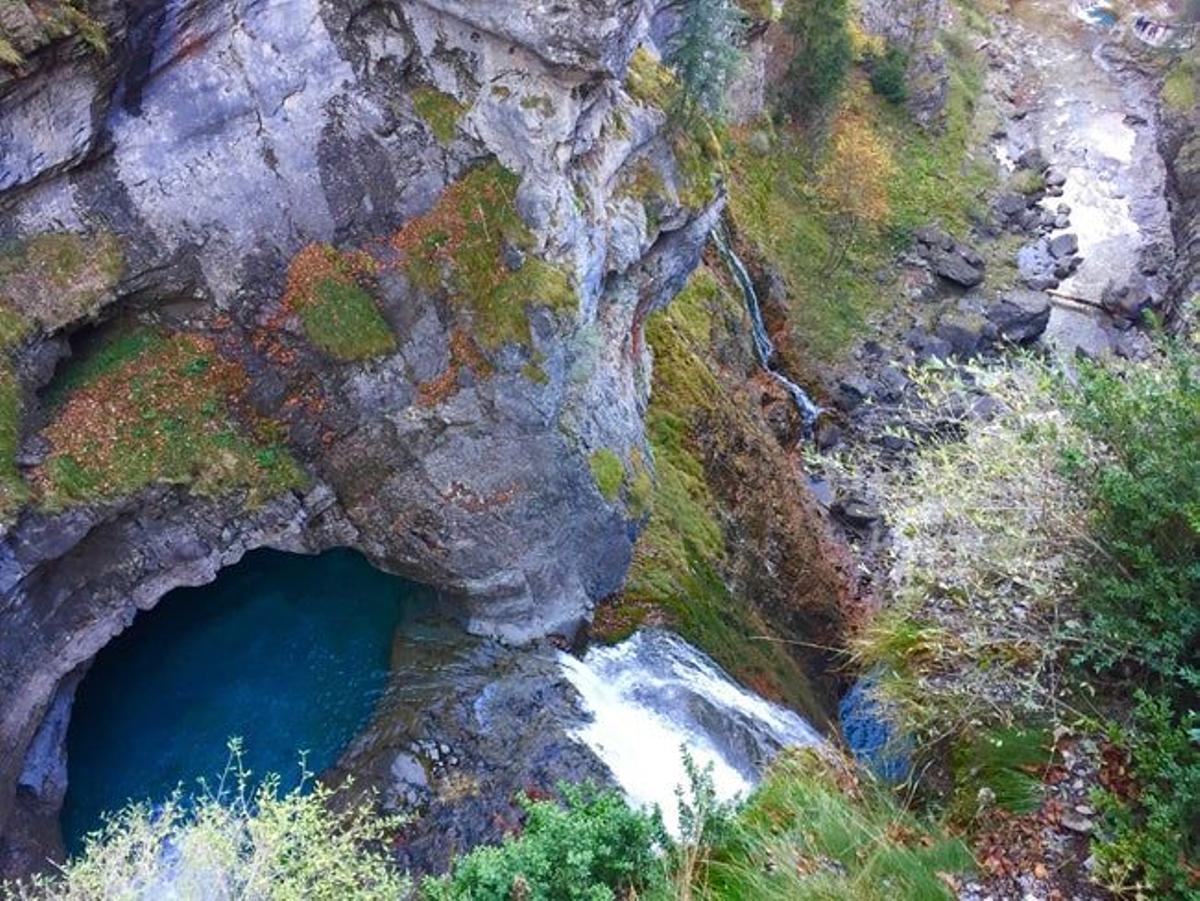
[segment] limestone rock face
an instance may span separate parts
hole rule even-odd
[[[678,167],[662,110],[625,84],[634,49],[653,66],[652,0],[571,0],[498,4],[485,0],[163,0],[134,3],[94,0],[90,16],[108,45],[104,54],[75,34],[25,41],[21,66],[0,67],[0,247],[43,247],[47,235],[71,235],[71,249],[119,244],[111,274],[66,320],[38,319],[7,350],[23,401],[18,455],[29,494],[0,529],[0,870],[20,871],[46,850],[29,842],[32,820],[57,814],[57,780],[20,774],[54,774],[51,712],[64,709],[76,681],[100,647],[174,586],[200,584],[256,546],[308,551],[350,545],[386,569],[438,587],[475,631],[514,640],[574,631],[624,578],[640,522],[626,507],[628,485],[614,497],[598,490],[588,458],[607,449],[627,464],[649,459],[642,428],[651,363],[640,333],[646,314],[670,300],[694,267],[722,202],[720,190]],[[241,373],[238,416],[261,417],[305,473],[305,486],[267,498],[199,490],[191,475],[47,505],[39,467],[56,448],[43,430],[62,412],[45,395],[61,355],[84,356],[118,322],[201,338]],[[317,288],[361,277],[386,329],[369,354],[329,350],[295,301],[313,259],[332,267]],[[487,260],[453,256],[466,240],[489,243]],[[480,181],[490,214],[459,186]],[[488,231],[488,215],[505,223],[503,237]],[[9,276],[0,259],[0,303]]]

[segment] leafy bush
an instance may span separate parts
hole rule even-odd
[[[901,104],[908,98],[907,81],[908,54],[898,47],[889,46],[883,55],[869,60],[870,82],[874,91],[888,101],[895,104]]]
[[[1169,350],[1165,365],[1132,367],[1121,371],[1094,365],[1083,368],[1077,414],[1082,425],[1108,448],[1110,454],[1095,466],[1082,467],[1073,459],[1079,480],[1090,488],[1098,511],[1092,527],[1099,550],[1097,563],[1081,570],[1082,591],[1091,611],[1092,639],[1083,657],[1103,669],[1130,659],[1168,684],[1192,693],[1200,688],[1200,453],[1200,353],[1177,345]]]
[[[565,802],[522,800],[527,819],[523,833],[496,847],[478,848],[458,862],[449,876],[425,879],[421,892],[430,901],[579,901],[607,901],[657,889],[663,886],[664,871],[656,853],[668,844],[660,818],[632,810],[618,793],[585,786],[559,786]]]
[[[407,879],[393,867],[386,851],[387,838],[401,825],[395,818],[379,817],[367,802],[338,812],[331,809],[332,789],[307,783],[280,796],[278,777],[271,776],[253,787],[241,761],[241,746],[233,741],[229,766],[215,789],[189,804],[178,795],[160,807],[133,805],[108,820],[104,827],[87,838],[84,852],[55,873],[0,888],[5,898],[69,901],[155,897],[249,899],[388,899],[404,897],[409,888]]]
[[[1193,710],[1181,717],[1165,697],[1155,698],[1139,690],[1131,727],[1113,730],[1115,743],[1131,748],[1132,771],[1137,781],[1137,797],[1125,797],[1113,791],[1100,792],[1096,800],[1105,820],[1105,839],[1092,845],[1102,875],[1111,888],[1123,896],[1193,899],[1198,898],[1195,863],[1200,846],[1200,716]]]
[[[1200,355],[1193,346],[1169,345],[1163,364],[1144,364],[1120,370],[1095,366],[1084,367],[1076,410],[1080,423],[1107,446],[1108,455],[1095,465],[1082,465],[1077,455],[1070,458],[1070,469],[1091,491],[1097,511],[1092,526],[1097,554],[1079,573],[1082,597],[1090,615],[1079,660],[1102,671],[1119,668],[1126,679],[1131,666],[1139,670],[1146,690],[1139,691],[1129,727],[1117,731],[1118,746],[1128,747],[1136,792],[1109,791],[1102,798],[1110,834],[1094,847],[1105,877],[1115,888],[1145,897],[1196,898],[1197,864],[1200,860],[1200,724],[1195,707],[1200,686],[1200,454]]]
[[[852,43],[848,26],[849,6],[847,0],[786,0],[781,21],[795,44],[786,82],[779,98],[782,108],[795,118],[808,119],[832,104],[845,82],[853,56]]]

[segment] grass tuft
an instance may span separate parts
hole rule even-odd
[[[366,287],[375,270],[374,261],[364,253],[339,252],[328,245],[312,244],[305,248],[292,260],[284,304],[298,314],[309,340],[332,358],[343,361],[356,361],[384,355],[394,351],[396,344],[395,337]]]
[[[496,349],[508,343],[530,346],[529,311],[540,306],[562,315],[575,313],[578,298],[567,269],[537,258],[534,237],[518,213],[515,201],[521,178],[496,162],[474,169],[444,190],[432,210],[412,221],[393,237],[393,246],[402,256],[402,265],[415,286],[427,291],[447,290],[452,302],[469,317],[472,334],[485,349]]]

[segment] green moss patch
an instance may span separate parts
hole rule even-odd
[[[449,144],[457,134],[458,125],[468,109],[453,97],[429,86],[421,86],[412,91],[411,98],[414,110],[431,131],[436,139],[444,145]]]
[[[516,210],[515,199],[521,178],[496,162],[472,170],[447,188],[431,211],[409,223],[393,239],[393,247],[401,254],[403,267],[414,284],[428,292],[447,290],[451,301],[469,317],[472,334],[485,349],[494,349],[509,343],[530,345],[529,310],[534,307],[544,307],[565,315],[576,312],[577,296],[567,269],[536,258],[534,237]]]
[[[367,288],[375,270],[374,261],[365,254],[340,252],[327,245],[315,244],[305,248],[294,258],[290,268],[285,304],[299,315],[309,340],[332,358],[343,361],[357,361],[387,354],[396,349],[395,337]]]
[[[625,469],[620,457],[611,450],[605,448],[594,452],[589,457],[589,465],[597,486],[603,496],[610,502],[615,501],[619,495],[621,487],[625,477]]]
[[[15,462],[20,436],[21,412],[21,396],[20,387],[6,360],[0,367],[0,524],[8,523],[28,497],[28,491]]]
[[[9,310],[49,331],[54,331],[66,325],[94,314],[103,301],[109,297],[123,270],[123,253],[118,239],[107,231],[88,235],[65,232],[40,234],[0,253],[0,302]]]
[[[1174,62],[1168,71],[1162,86],[1162,98],[1165,105],[1174,112],[1187,113],[1197,109],[1199,90],[1197,84],[1200,79],[1200,65],[1192,58],[1180,58]]]
[[[72,390],[63,392],[54,420],[43,431],[52,451],[34,473],[33,482],[45,508],[60,509],[71,504],[125,496],[153,483],[183,484],[199,495],[216,495],[243,488],[252,504],[306,483],[305,475],[280,443],[274,428],[247,411],[239,419],[232,411],[241,405],[247,383],[244,371],[219,356],[211,342],[198,336],[133,333],[118,346],[97,350],[95,359],[78,362],[71,377]],[[241,423],[251,421],[250,432]]]
[[[0,301],[0,526],[9,523],[27,498],[28,491],[15,461],[20,439],[22,415],[22,402],[21,389],[12,367],[10,352],[30,333],[31,325],[26,318]]]
[[[678,91],[678,86],[674,77],[669,68],[660,61],[644,46],[640,46],[631,57],[626,71],[625,88],[626,92],[639,103],[665,110],[671,105]]]

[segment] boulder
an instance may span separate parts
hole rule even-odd
[[[1041,291],[1058,286],[1060,279],[1055,275],[1056,259],[1050,252],[1049,241],[1044,237],[1037,241],[1021,248],[1016,256],[1019,273],[1026,286],[1036,291]]]
[[[1040,173],[1045,171],[1048,168],[1049,164],[1040,148],[1035,146],[1028,149],[1021,153],[1014,162],[1018,169],[1027,170]]]
[[[1050,239],[1049,244],[1049,250],[1051,255],[1058,260],[1075,255],[1078,251],[1079,247],[1078,237],[1073,233],[1064,233],[1057,235]]]
[[[1044,292],[1019,288],[1013,290],[987,307],[985,315],[996,327],[1003,339],[1020,344],[1030,343],[1040,337],[1046,329],[1051,313],[1050,299]]]
[[[966,358],[974,355],[984,348],[989,341],[995,337],[996,329],[986,317],[977,313],[958,310],[953,310],[942,315],[938,322],[936,333],[937,337],[946,342],[955,356]]]
[[[917,231],[917,252],[929,265],[931,271],[941,278],[967,288],[973,287],[983,282],[985,263],[981,255],[968,245],[955,239],[940,229],[928,227]]]
[[[924,362],[934,358],[946,361],[951,355],[952,351],[951,345],[941,338],[933,335],[921,328],[916,328],[909,332],[905,342],[915,353],[919,361]]]

